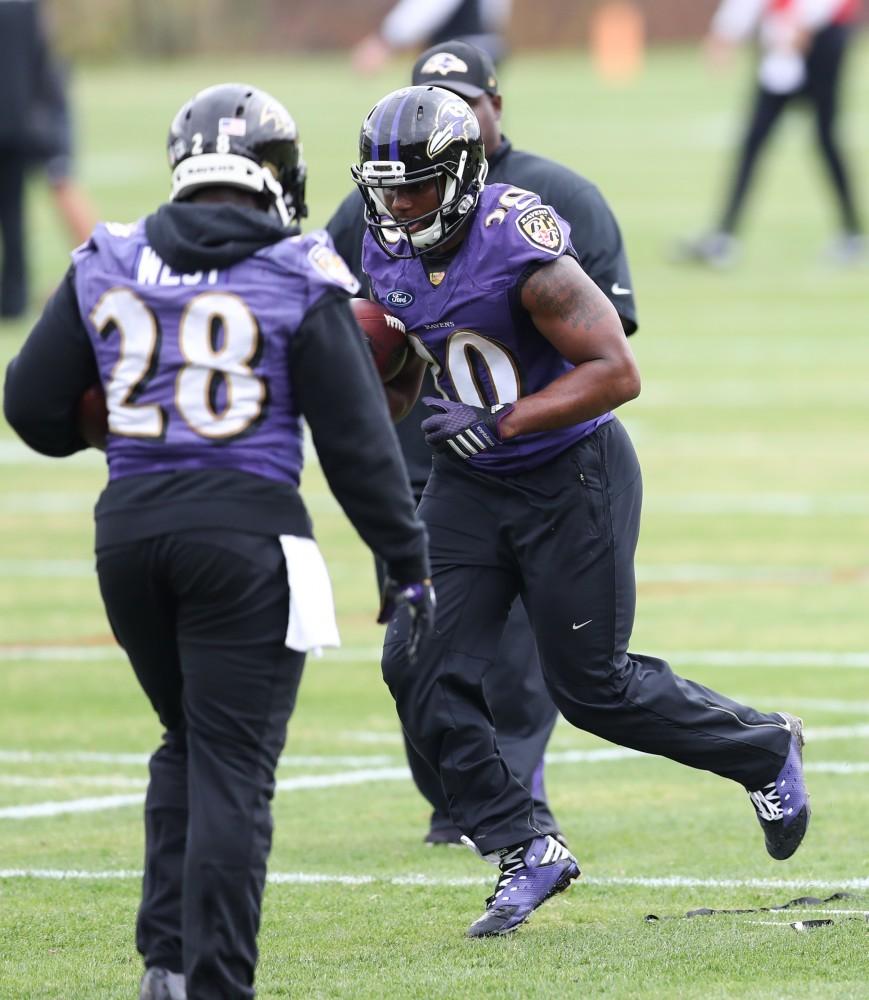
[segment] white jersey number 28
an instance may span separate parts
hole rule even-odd
[[[267,395],[266,382],[251,370],[261,348],[259,326],[244,301],[233,294],[209,291],[191,298],[179,322],[176,341],[183,360],[175,379],[174,396],[176,410],[191,429],[204,438],[223,440],[239,435],[260,417]],[[167,414],[159,404],[138,401],[157,372],[161,348],[159,328],[154,313],[134,291],[117,287],[103,295],[89,316],[100,336],[106,339],[116,335],[120,338],[118,359],[105,388],[111,433],[129,437],[160,438],[165,434]]]

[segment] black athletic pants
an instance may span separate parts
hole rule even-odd
[[[467,463],[450,455],[437,456],[419,511],[428,531],[437,606],[436,631],[410,667],[404,645],[407,617],[401,611],[387,628],[382,667],[406,732],[419,753],[438,771],[454,822],[485,853],[534,837],[530,794],[512,775],[499,751],[482,682],[490,670],[509,607],[519,592],[529,612],[550,694],[564,717],[576,726],[621,745],[656,754],[736,780],[753,791],[774,780],[786,759],[790,737],[778,716],[763,714],[674,674],[664,660],[627,652],[635,609],[634,555],[639,527],[642,489],[639,464],[625,429],[614,419],[547,465],[522,475],[495,477],[473,471]]]
[[[521,600],[516,599],[511,607],[495,659],[498,668],[491,671],[484,680],[485,697],[491,711],[501,753],[512,774],[532,795],[535,826],[545,833],[561,832],[549,806],[544,784],[544,752],[558,717],[558,711],[547,690],[528,617]],[[417,751],[405,732],[404,737],[409,766],[417,788],[433,806],[432,830],[454,828],[440,778]]]
[[[815,36],[806,60],[807,79],[803,88],[791,94],[776,94],[758,86],[754,98],[754,106],[742,143],[740,157],[719,228],[729,234],[737,228],[759,155],[785,107],[796,98],[807,98],[813,107],[818,145],[835,193],[843,231],[850,233],[860,233],[861,226],[854,203],[851,186],[841,153],[835,131],[842,63],[850,34],[848,26],[836,24],[826,27]]]
[[[201,531],[166,536],[98,551],[97,566],[101,591],[111,625],[165,729],[162,745],[152,757],[145,811],[145,870],[136,941],[147,967],[160,966],[185,974],[189,1000],[235,1000],[252,997],[261,903],[272,831],[270,804],[274,789],[274,776],[304,664],[304,655],[284,647],[288,616],[288,588],[285,561],[276,537]]]
[[[24,313],[27,303],[27,278],[24,225],[25,196],[26,156],[18,150],[0,148],[0,235],[2,242],[0,253],[0,317],[15,317]]]
[[[544,833],[561,832],[549,806],[544,783],[544,753],[558,717],[558,711],[549,694],[542,673],[535,641],[524,605],[518,598],[511,607],[495,658],[497,666],[484,681],[486,699],[492,713],[502,755],[516,779],[530,791],[533,799],[535,825]],[[407,735],[403,732],[407,761],[416,787],[432,807],[431,832],[455,830],[439,776],[416,750]],[[382,590],[384,567],[377,559],[378,582]]]

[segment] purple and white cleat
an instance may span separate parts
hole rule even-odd
[[[802,719],[783,713],[779,713],[789,726],[791,737],[789,751],[784,765],[776,779],[757,791],[749,793],[765,837],[767,851],[775,860],[784,860],[792,856],[804,839],[811,813],[810,804],[803,773],[802,750],[804,743]]]
[[[581,875],[578,862],[568,849],[552,836],[544,835],[518,845],[484,856],[486,860],[499,865],[501,872],[494,894],[488,898],[486,912],[470,926],[466,934],[472,938],[501,935],[511,932],[527,920],[531,913],[552,896],[568,888],[573,880]]]

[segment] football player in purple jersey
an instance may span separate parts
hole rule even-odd
[[[488,165],[487,183],[504,183],[538,193],[570,225],[573,244],[582,268],[615,306],[627,336],[636,332],[638,323],[628,259],[618,222],[599,188],[587,178],[554,161],[514,147],[501,130],[502,98],[493,61],[482,49],[458,38],[436,44],[419,56],[412,70],[412,84],[431,84],[460,95],[468,102],[479,122]],[[485,686],[501,753],[515,776],[533,792],[536,827],[565,840],[547,797],[544,779],[544,751],[559,714],[546,689],[528,619],[520,599],[511,607],[497,654],[497,669],[491,671]],[[367,281],[361,266],[362,241],[365,230],[363,198],[356,188],[343,201],[327,225],[337,248],[367,292]],[[449,811],[438,777],[405,739],[409,765],[416,785],[432,806],[426,843],[459,843],[461,836],[449,816]],[[421,399],[396,427],[415,495],[420,498],[431,468],[431,452],[419,427],[428,412]],[[424,377],[423,394],[434,392],[430,376]],[[400,316],[404,305],[394,298],[391,307]]]
[[[453,820],[476,850],[501,868],[496,888],[469,936],[504,935],[523,923],[536,908],[579,876],[579,864],[563,845],[534,826],[531,792],[516,780],[500,754],[483,687],[510,606],[518,593],[529,613],[551,697],[569,723],[616,743],[732,778],[749,792],[771,856],[784,860],[797,849],[808,825],[809,805],[802,770],[802,722],[786,713],[765,714],[674,674],[665,660],[628,650],[635,609],[634,555],[640,522],[641,473],[634,449],[614,410],[639,394],[639,374],[615,308],[577,263],[569,225],[530,191],[501,184],[485,185],[487,165],[477,119],[461,98],[434,86],[399,89],[380,100],[362,124],[359,160],[351,171],[365,201],[367,224],[362,260],[375,298],[386,305],[399,300],[415,353],[386,388],[394,417],[413,405],[426,364],[441,396],[425,400],[434,412],[422,424],[435,461],[418,511],[427,527],[438,605],[435,627],[412,666],[404,650],[408,616],[400,610],[386,631],[382,667],[409,739],[440,777]]]
[[[253,996],[260,908],[273,827],[269,801],[307,650],[338,643],[330,585],[298,487],[303,459],[302,416],[308,423],[329,486],[359,532],[388,567],[381,619],[403,604],[413,620],[408,646],[410,657],[434,619],[425,540],[376,371],[346,302],[359,288],[324,231],[300,235],[306,175],[295,123],[283,105],[262,91],[242,84],[222,84],[200,92],[181,107],[169,130],[172,200],[135,224],[101,224],[73,256],[72,264],[6,375],[5,417],[27,444],[45,454],[65,457],[87,446],[75,414],[80,397],[96,383],[104,388],[108,414],[108,483],[95,507],[97,572],[109,622],[166,731],[152,759],[145,809],[145,869],[136,940],[146,967],[140,990],[142,1000]]]

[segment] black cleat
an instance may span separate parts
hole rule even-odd
[[[431,813],[429,829],[424,839],[424,843],[429,846],[463,846],[462,834],[447,812],[436,809]]]

